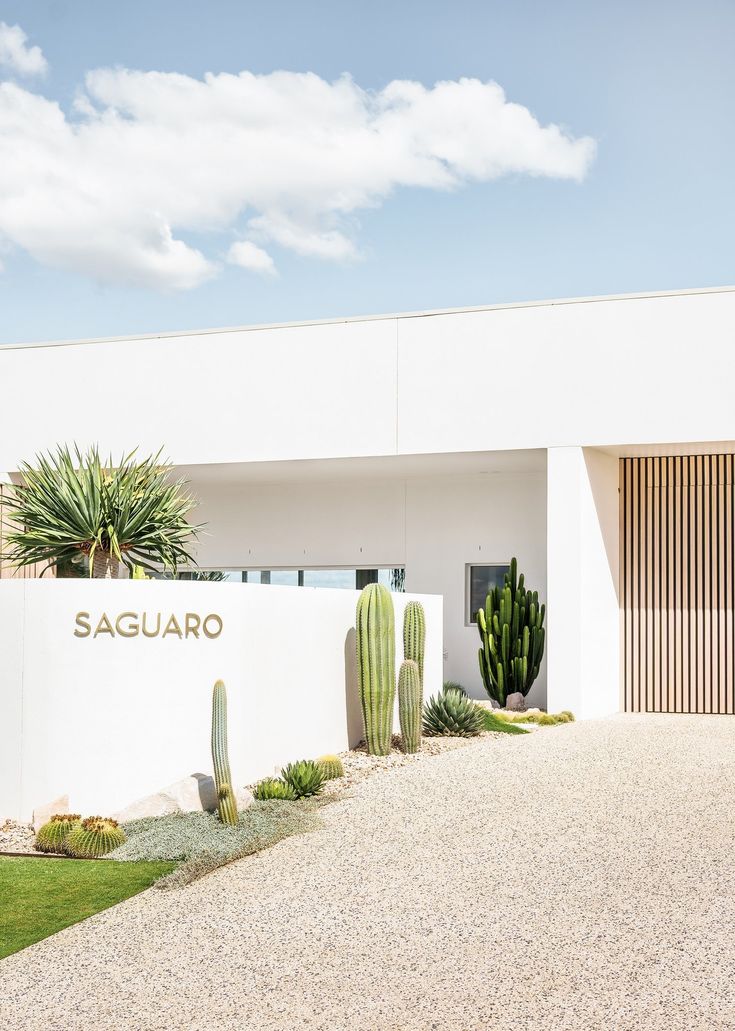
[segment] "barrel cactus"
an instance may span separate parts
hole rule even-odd
[[[213,691],[211,744],[214,770],[214,777],[217,791],[219,820],[224,824],[236,825],[238,820],[236,803],[229,764],[227,741],[227,703],[226,690],[223,681],[219,680],[215,683]]]
[[[337,779],[344,776],[344,769],[342,761],[339,756],[328,754],[320,757],[316,760],[317,764],[323,772],[325,780]]]
[[[64,848],[65,853],[74,858],[100,858],[126,842],[126,835],[115,819],[92,816],[82,821],[80,825],[71,830],[66,838]]]
[[[403,631],[404,659],[414,661],[418,666],[420,686],[423,690],[424,674],[425,630],[425,612],[422,604],[417,601],[409,601],[406,605],[404,612]]]
[[[484,710],[464,694],[453,687],[444,690],[435,697],[430,698],[423,708],[423,731],[428,736],[450,736],[467,737],[479,735],[484,729]]]
[[[393,605],[390,593],[383,585],[372,583],[363,589],[357,603],[357,662],[360,687],[360,697],[368,754],[385,756],[390,753],[396,685],[395,678],[395,629]]]
[[[323,771],[314,760],[300,760],[284,767],[281,771],[281,776],[284,782],[292,788],[297,798],[306,797],[318,794],[321,790],[326,778]]]
[[[538,675],[544,651],[545,631],[543,625],[546,606],[539,604],[537,591],[527,591],[524,584],[524,575],[517,576],[517,559],[513,558],[502,589],[495,588],[487,594],[485,608],[478,611],[477,622],[481,643],[478,655],[481,675],[487,694],[501,707],[505,706],[508,695],[520,692],[525,698]]]
[[[414,753],[419,751],[421,743],[422,709],[422,693],[420,673],[418,663],[408,658],[400,667],[398,682],[399,717],[400,723],[402,748],[405,753]]]
[[[81,825],[81,816],[77,814],[54,814],[49,821],[42,825],[36,834],[35,845],[36,850],[46,853],[63,853],[65,841],[70,832]]]
[[[255,785],[253,792],[254,799],[258,801],[279,800],[295,800],[297,796],[293,788],[283,780],[278,778],[269,777],[262,780]]]

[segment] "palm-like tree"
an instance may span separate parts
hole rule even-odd
[[[24,463],[20,470],[22,480],[3,500],[17,529],[7,535],[7,558],[18,566],[43,562],[52,567],[86,554],[91,577],[116,577],[121,562],[131,571],[136,564],[149,570],[164,569],[175,574],[179,564],[196,564],[186,547],[202,527],[190,523],[187,517],[197,503],[185,489],[185,481],[171,479],[171,464],[161,459],[161,451],[139,462],[134,450],[115,465],[110,458],[103,463],[95,446],[83,454],[76,445],[73,456],[67,446],[59,446],[55,452],[37,456],[35,466]]]

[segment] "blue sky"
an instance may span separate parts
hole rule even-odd
[[[735,180],[735,5],[730,2],[513,3],[351,2],[193,2],[185,0],[12,3],[0,0],[0,21],[23,28],[29,46],[40,46],[49,68],[44,76],[0,69],[16,89],[14,107],[43,136],[45,123],[23,113],[26,92],[57,102],[70,122],[86,117],[72,106],[95,68],[174,73],[199,79],[206,73],[313,72],[328,84],[347,72],[360,91],[382,91],[396,79],[432,84],[469,78],[499,83],[509,101],[522,105],[543,125],[562,125],[570,140],[555,166],[548,154],[529,170],[474,177],[465,173],[485,135],[481,113],[463,130],[464,114],[474,101],[461,96],[450,111],[439,148],[462,148],[461,168],[451,189],[403,184],[403,157],[391,155],[390,185],[375,195],[369,176],[359,184],[371,197],[343,212],[340,174],[325,202],[319,182],[301,190],[297,124],[291,126],[291,156],[273,167],[290,208],[299,217],[285,229],[264,200],[222,217],[220,200],[262,161],[266,181],[272,168],[254,146],[223,171],[216,160],[195,177],[169,176],[165,193],[201,191],[216,212],[192,209],[187,196],[174,208],[188,212],[171,230],[186,254],[168,256],[166,269],[147,278],[148,260],[132,253],[149,230],[136,207],[168,204],[168,197],[145,190],[150,173],[144,147],[123,173],[112,156],[107,178],[99,136],[94,153],[92,192],[110,187],[119,198],[77,211],[40,141],[24,125],[0,140],[0,342],[125,334],[504,302],[539,298],[725,285],[735,282],[733,187]],[[98,124],[122,90],[114,71],[91,94]],[[3,173],[11,148],[16,177],[35,180],[27,208],[3,203],[18,185]],[[146,105],[152,95],[145,79],[133,102]],[[405,124],[432,135],[415,111]],[[408,177],[412,184],[425,171],[418,161]],[[246,240],[241,263],[232,246]],[[360,169],[345,170],[351,189]],[[27,145],[27,166],[15,159]],[[589,136],[597,149],[580,152]]]

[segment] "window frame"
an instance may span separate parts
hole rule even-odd
[[[511,559],[496,561],[474,561],[465,563],[464,609],[464,618],[466,627],[477,628],[477,620],[472,618],[474,613],[471,609],[471,571],[475,568],[483,568],[500,567],[506,572],[510,570]]]

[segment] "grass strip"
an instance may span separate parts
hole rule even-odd
[[[151,886],[154,881],[173,870],[174,863],[166,862],[121,863],[106,860],[84,861],[12,857],[2,857],[0,861],[0,959],[5,957],[138,893]]]
[[[485,731],[488,731],[511,734],[528,734],[530,731],[514,722],[510,722],[499,717],[489,709],[484,709]]]

